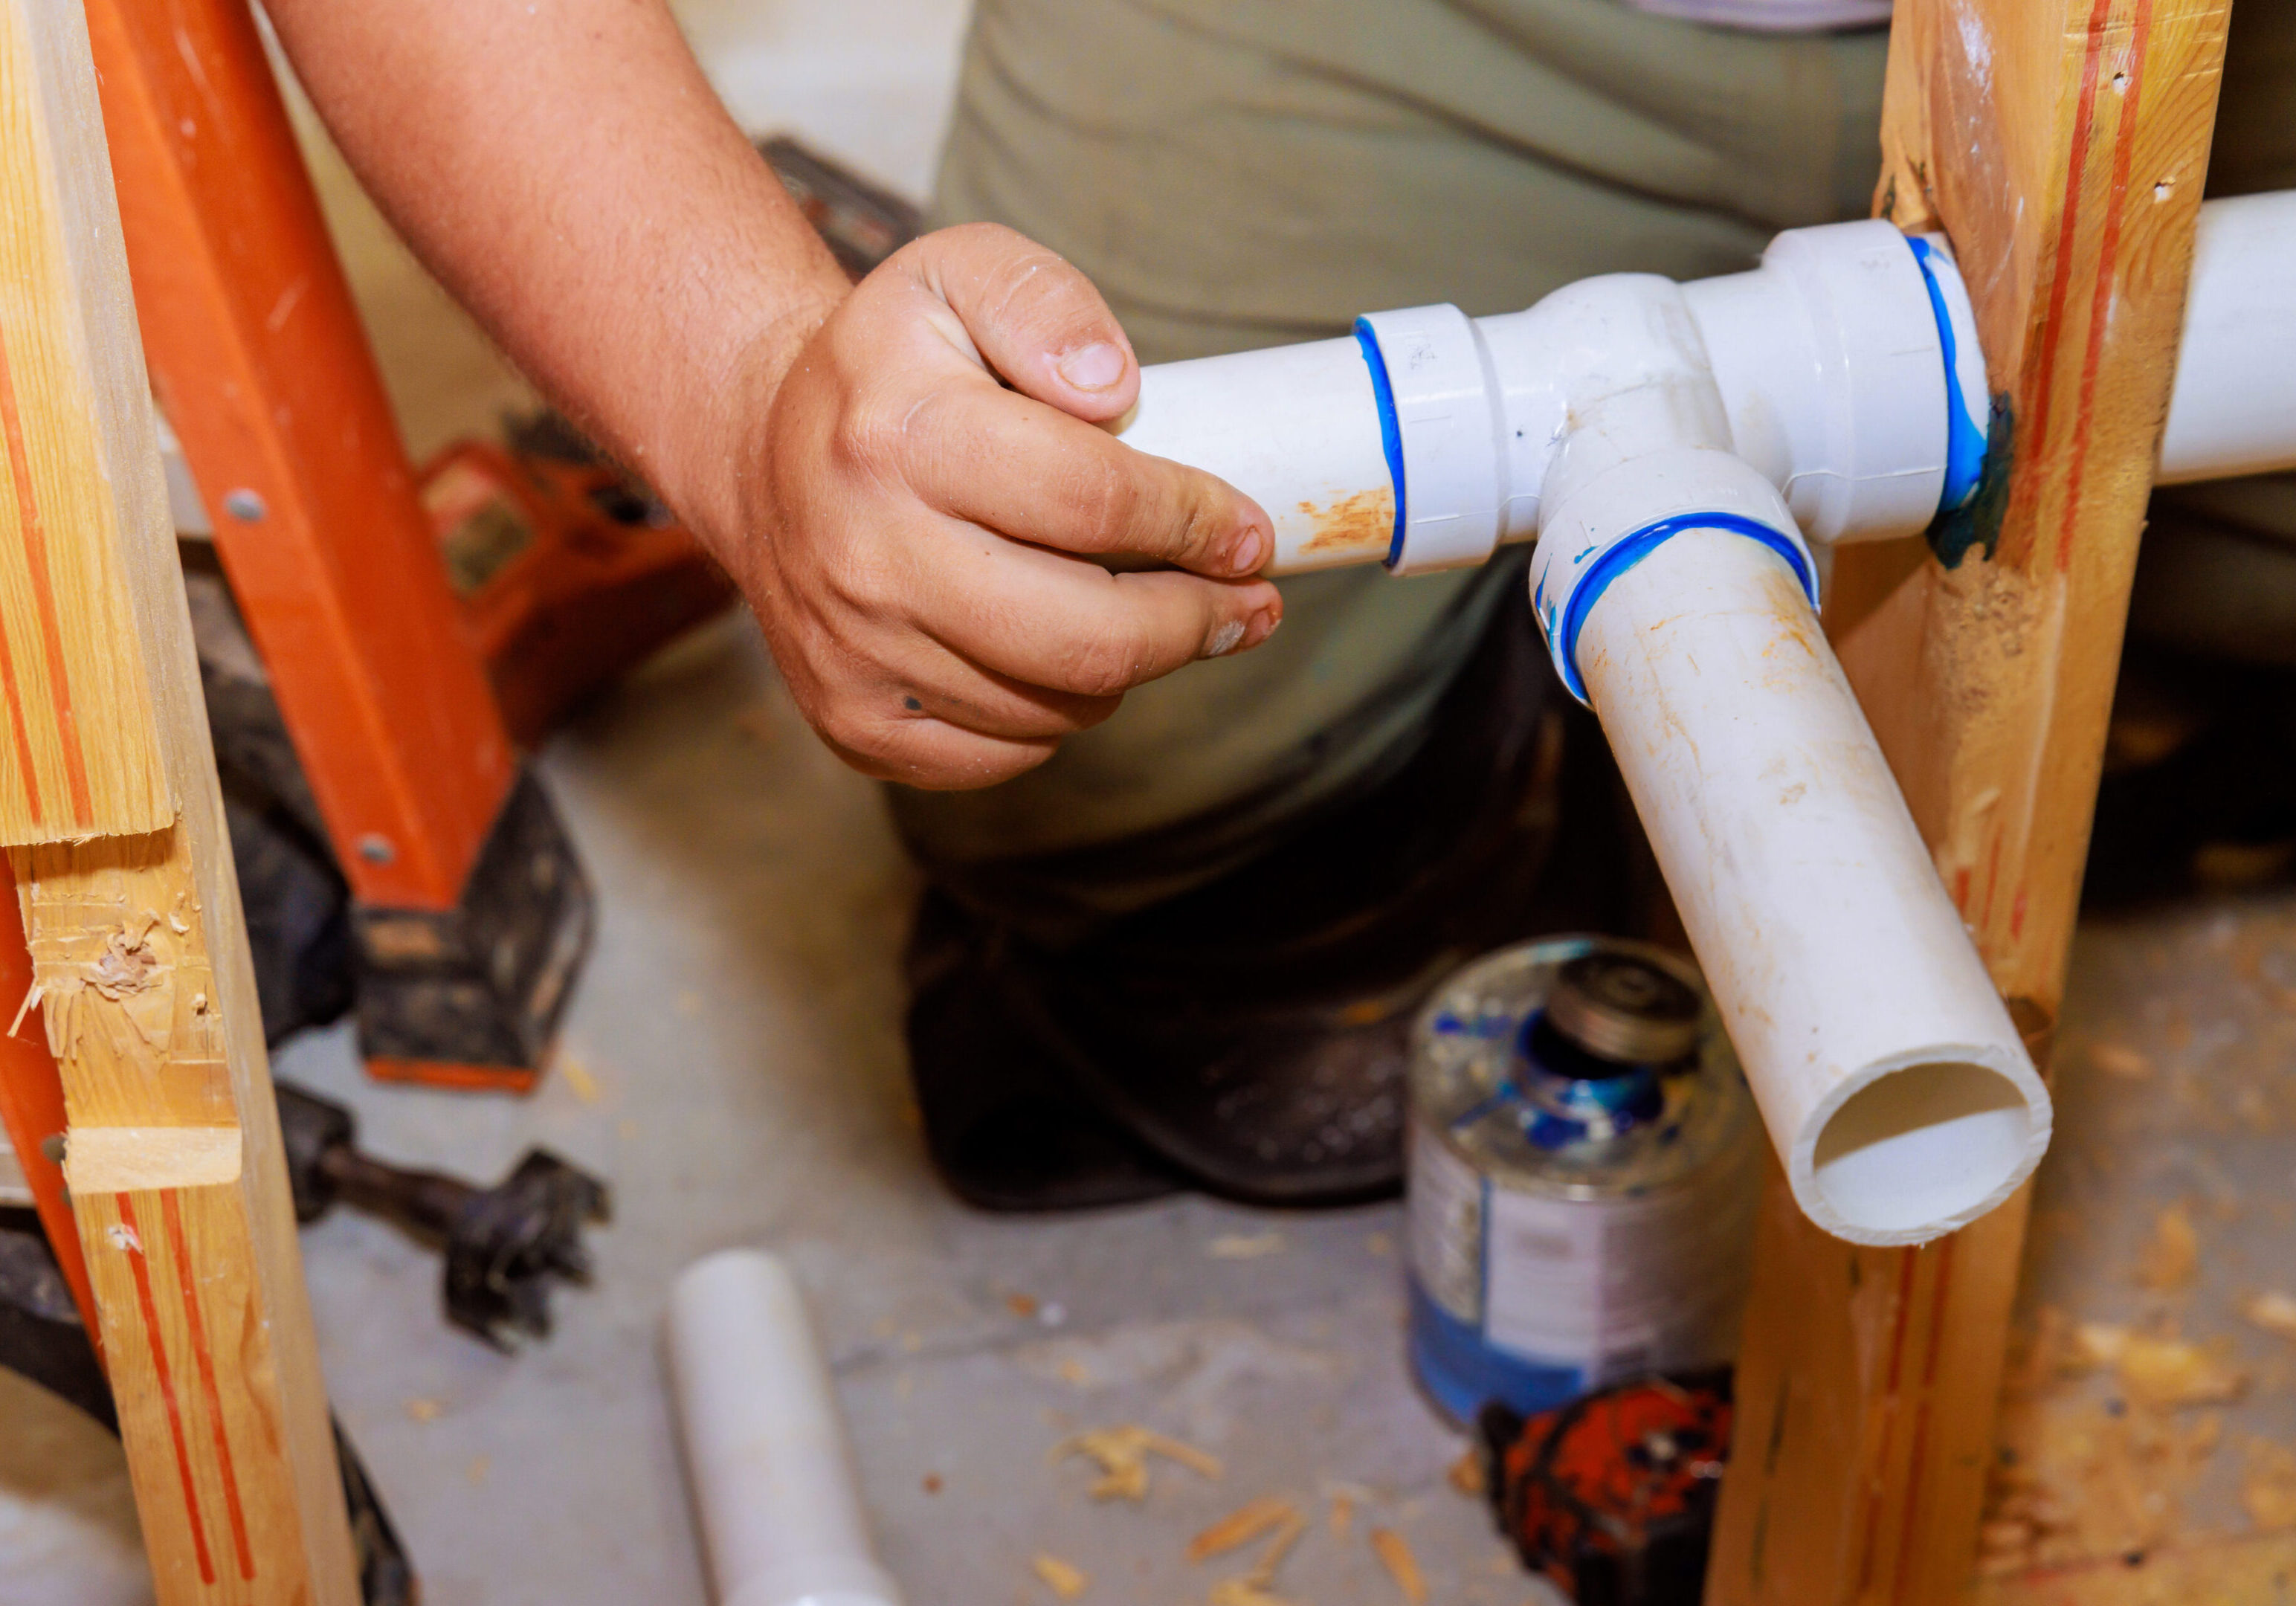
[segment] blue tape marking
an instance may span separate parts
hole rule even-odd
[[[1390,475],[1395,507],[1394,523],[1386,564],[1391,568],[1401,561],[1405,543],[1406,518],[1406,477],[1398,421],[1388,374],[1376,334],[1367,318],[1360,316],[1355,321],[1354,331],[1363,356],[1369,370],[1380,420],[1383,450]]]
[[[1576,660],[1578,640],[1587,616],[1610,586],[1675,535],[1699,529],[1742,535],[1774,551],[1785,561],[1815,608],[1820,600],[1815,573],[1793,541],[1774,528],[1741,515],[1710,512],[1678,514],[1644,526],[1602,550],[1565,602],[1559,624],[1559,660],[1567,689],[1582,702],[1588,701]]]
[[[1923,238],[1906,237],[1923,274],[1942,347],[1948,394],[1948,448],[1946,471],[1938,511],[1942,514],[1961,508],[1975,493],[1983,472],[1987,442],[1986,433],[1971,412],[1958,378],[1956,339],[1943,292],[1931,261],[1936,252]]]

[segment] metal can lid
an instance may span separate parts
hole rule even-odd
[[[1629,954],[1597,951],[1572,959],[1560,967],[1545,1005],[1547,1018],[1555,1029],[1593,1055],[1623,1064],[1655,1064],[1675,1061],[1692,1053],[1699,1040],[1701,1005],[1695,992],[1679,979],[1652,961]]]

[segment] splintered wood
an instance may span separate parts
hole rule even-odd
[[[205,920],[180,832],[172,830],[152,835],[19,848],[11,853],[24,911],[34,980],[52,1052],[65,1069],[66,1097],[73,1127],[66,1173],[76,1194],[135,1185],[137,1178],[111,1168],[130,1162],[101,1135],[106,1128],[226,1127],[236,1134],[235,1109]],[[172,1178],[146,1176],[142,1185],[163,1185]],[[238,1173],[232,1172],[199,1180],[225,1183]]]

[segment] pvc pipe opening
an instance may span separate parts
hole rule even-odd
[[[1965,1060],[1913,1064],[1884,1074],[1850,1094],[1825,1121],[1816,1136],[1810,1161],[1814,1186],[1854,1239],[1872,1242],[1910,1241],[1935,1235],[1939,1223],[1964,1221],[1998,1200],[2030,1169],[2035,1117],[2024,1090],[2006,1074]]]

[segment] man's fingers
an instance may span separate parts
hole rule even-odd
[[[1137,397],[1138,365],[1128,340],[1091,281],[1058,255],[1005,227],[980,223],[939,231],[906,249],[916,274],[955,314],[988,367],[1022,393],[1081,419],[1102,422],[1121,417]]]
[[[1263,580],[1215,580],[1172,569],[1114,573],[1085,561],[1000,539],[975,528],[949,521],[943,532],[960,550],[936,569],[939,588],[932,618],[918,622],[953,651],[988,670],[1022,684],[1093,697],[1116,695],[1193,661],[1255,647],[1275,630],[1282,617],[1283,598],[1273,584]]]
[[[1113,714],[1121,701],[1120,693],[1092,695],[1026,684],[987,669],[918,635],[907,633],[899,647],[890,643],[882,661],[882,684],[861,694],[866,704],[855,711],[854,722],[863,725],[884,718],[939,721],[982,735],[1022,742],[1054,740],[1098,725]]]
[[[1057,749],[1057,739],[1018,741],[980,734],[935,719],[912,719],[887,722],[862,732],[841,735],[824,730],[824,740],[846,764],[873,779],[898,782],[927,790],[965,790],[992,785],[1013,778],[1039,765]]]
[[[946,391],[925,404],[909,440],[908,483],[931,506],[1011,537],[1070,553],[1141,555],[1220,578],[1255,575],[1274,555],[1272,523],[1258,504],[1210,473],[1134,450],[1097,429],[1002,390]]]

